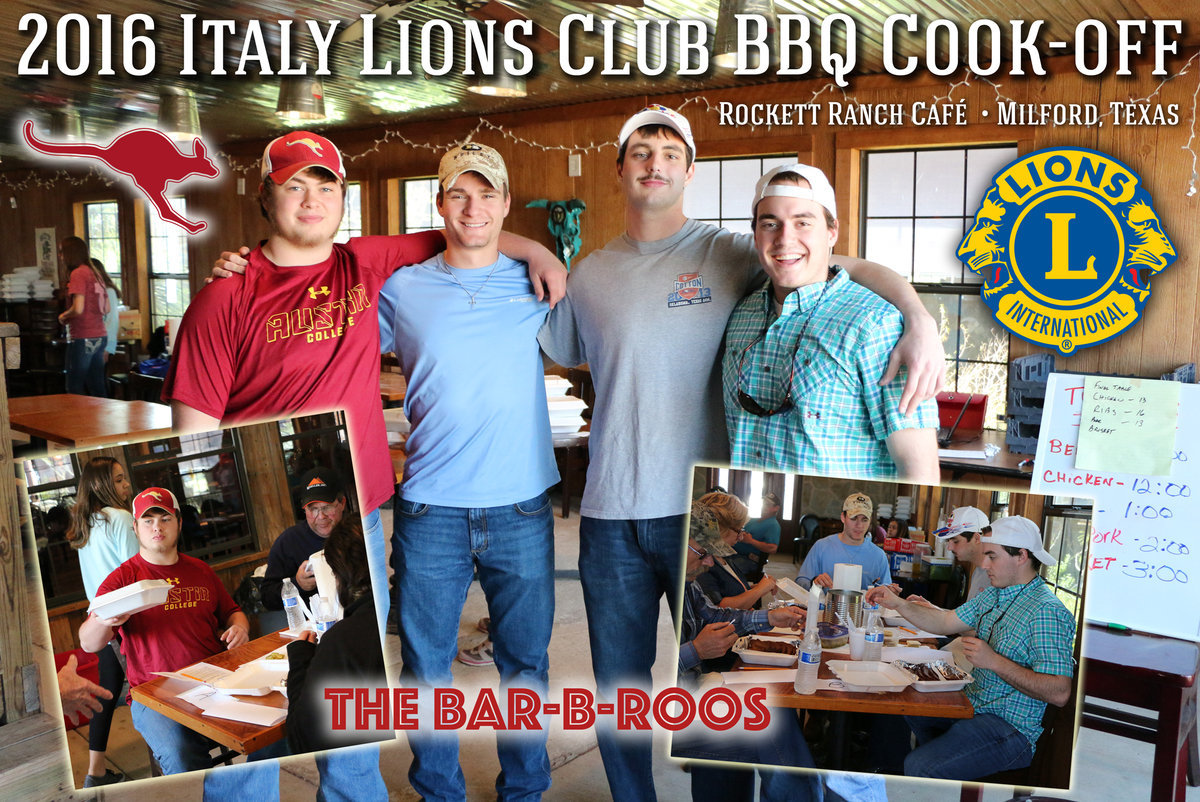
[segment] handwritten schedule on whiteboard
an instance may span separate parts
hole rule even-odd
[[[1075,457],[1085,393],[1083,375],[1052,374],[1049,378],[1031,490],[1049,495],[1094,497],[1093,530],[1088,561],[1086,616],[1091,621],[1120,624],[1138,629],[1186,639],[1200,638],[1200,493],[1193,492],[1200,486],[1200,385],[1180,385],[1178,425],[1169,476],[1144,476],[1119,470],[1125,465],[1109,466],[1105,469],[1077,469]]]

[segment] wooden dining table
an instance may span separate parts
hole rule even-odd
[[[246,754],[270,745],[285,737],[285,721],[266,727],[213,717],[205,717],[201,709],[178,698],[179,694],[195,687],[195,682],[165,677],[158,677],[130,689],[134,700],[238,753]],[[294,640],[281,635],[282,630],[250,641],[234,649],[219,653],[204,660],[209,664],[232,670],[245,663],[258,658]],[[282,694],[274,691],[264,696],[237,696],[238,701],[278,708],[286,708],[288,700]]]
[[[142,440],[169,435],[172,430],[172,416],[169,406],[143,401],[128,401],[71,394],[43,395],[9,398],[9,423],[12,428],[36,438],[70,448],[91,447],[125,441]]]
[[[846,717],[847,713],[924,716],[960,719],[973,718],[974,708],[963,691],[921,692],[911,685],[897,692],[868,693],[829,689],[819,689],[812,694],[798,694],[791,682],[772,682],[761,685],[766,691],[766,704],[770,707],[828,711],[832,714],[830,736],[830,769],[842,769],[845,762],[845,737]],[[830,660],[849,660],[849,654],[823,651],[818,678],[824,680],[837,679],[828,664]],[[752,671],[761,668],[746,665],[739,658],[733,670]],[[775,636],[775,633],[762,633],[754,637]]]

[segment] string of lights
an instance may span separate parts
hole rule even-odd
[[[544,152],[562,152],[586,154],[616,147],[615,141],[562,144],[548,144],[521,136],[508,127],[480,117],[475,125],[459,139],[445,142],[418,142],[394,128],[387,128],[365,148],[351,152],[343,151],[343,159],[350,164],[380,151],[391,142],[413,149],[441,153],[484,132],[491,132],[528,149]],[[9,191],[21,191],[31,189],[52,189],[60,185],[78,186],[97,180],[105,186],[111,186],[116,182],[99,168],[92,167],[85,172],[76,173],[60,170],[48,175],[33,168],[21,179],[15,179],[6,173],[0,173],[0,186]],[[1198,107],[1200,103],[1200,78],[1191,99],[1187,142],[1180,147],[1190,155],[1191,169],[1185,195],[1189,198],[1196,194],[1200,178],[1200,156],[1196,148]],[[967,71],[961,79],[948,83],[945,93],[932,96],[931,103],[955,102],[955,94],[961,89],[970,88],[974,82],[981,82],[993,88],[995,102],[1016,102],[1001,91],[1002,85]],[[1151,93],[1142,98],[1130,99],[1128,103],[1148,103],[1158,96],[1167,82],[1184,77],[1192,72],[1192,67],[1200,58],[1198,49],[1178,71],[1160,81]],[[259,161],[219,151],[217,155],[225,162],[231,172],[241,175],[256,175],[259,169]],[[839,94],[844,102],[854,103],[854,97],[831,81],[813,91],[805,104],[810,105],[826,94]],[[692,105],[703,108],[706,114],[718,113],[718,106],[702,94],[686,97],[676,108],[681,111]],[[1101,120],[1114,116],[1114,110],[1100,116]],[[760,126],[748,125],[751,133]]]

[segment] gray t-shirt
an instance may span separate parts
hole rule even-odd
[[[720,349],[727,320],[739,300],[764,279],[750,237],[689,219],[675,236],[652,242],[637,242],[624,234],[586,257],[571,271],[566,298],[555,307],[538,337],[543,350],[558,364],[572,366],[589,362],[596,393],[590,440],[590,463],[581,514],[602,519],[645,519],[685,513],[689,507],[691,468],[697,461],[727,461],[728,443],[720,390]]]

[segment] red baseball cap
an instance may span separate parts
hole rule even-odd
[[[160,508],[174,515],[179,516],[179,506],[176,498],[172,492],[164,488],[152,487],[141,492],[133,499],[133,517],[137,519],[142,517],[149,509]]]
[[[301,170],[311,167],[322,167],[332,172],[342,181],[346,179],[344,164],[340,152],[333,143],[321,135],[305,131],[294,131],[270,141],[264,151],[261,164],[261,175],[263,182],[269,176],[276,185],[282,185]]]

